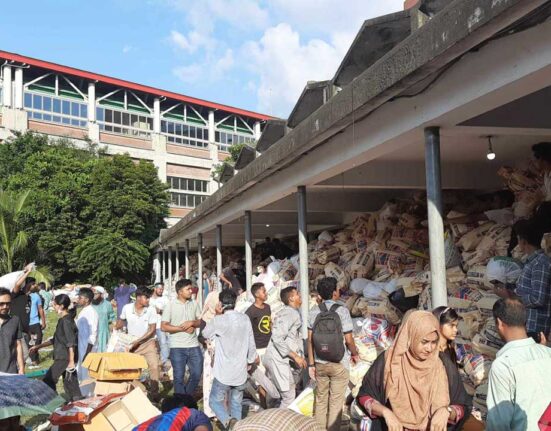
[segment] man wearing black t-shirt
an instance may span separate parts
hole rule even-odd
[[[28,357],[28,345],[30,340],[29,327],[31,303],[28,294],[29,290],[36,281],[32,278],[27,278],[32,269],[32,264],[28,264],[24,269],[23,273],[17,281],[11,293],[12,298],[11,303],[11,315],[19,318],[23,334],[22,344],[25,361]]]
[[[271,338],[271,309],[269,305],[265,303],[267,297],[267,293],[263,283],[254,283],[251,288],[251,292],[255,299],[255,303],[247,309],[246,314],[251,321],[256,346],[258,354],[262,360],[262,358]]]

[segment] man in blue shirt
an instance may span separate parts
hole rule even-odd
[[[46,320],[41,296],[39,294],[39,289],[38,284],[34,283],[29,288],[29,294],[31,305],[29,319],[29,324],[30,346],[40,345],[42,343],[43,331],[46,327]],[[29,355],[32,362],[31,367],[38,366],[39,360],[38,352]]]
[[[522,253],[527,256],[523,270],[517,282],[515,293],[521,300],[527,309],[527,319],[526,328],[528,333],[536,342],[540,341],[542,335],[547,336],[551,328],[551,260],[541,248],[543,233],[531,221],[520,221],[515,224],[515,229],[518,239],[518,246]]]

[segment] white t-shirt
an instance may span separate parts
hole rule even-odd
[[[120,319],[126,320],[128,334],[134,337],[139,338],[143,336],[148,332],[150,324],[157,324],[157,314],[155,308],[151,306],[143,309],[141,315],[137,314],[133,302],[124,306],[121,312]]]
[[[155,297],[157,298],[151,297],[150,300],[150,307],[154,308],[157,315],[157,324],[156,329],[160,329],[161,325],[162,315],[162,313],[165,307],[168,302],[168,297],[162,296],[160,297]],[[160,310],[160,313],[158,313],[157,314],[157,309]]]

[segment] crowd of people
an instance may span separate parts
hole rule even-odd
[[[505,342],[489,370],[486,424],[472,415],[473,400],[464,388],[459,372],[454,343],[461,317],[457,310],[442,306],[430,311],[411,310],[404,315],[391,347],[379,355],[363,378],[357,397],[350,395],[350,367],[360,361],[353,335],[353,321],[347,307],[340,300],[340,290],[336,278],[327,277],[316,280],[316,301],[306,322],[301,317],[302,296],[296,286],[283,287],[278,294],[284,307],[273,313],[268,301],[266,268],[259,268],[250,292],[245,292],[245,277],[243,261],[232,262],[215,280],[208,276],[194,282],[180,275],[172,287],[159,282],[151,288],[129,285],[123,280],[110,292],[101,286],[81,287],[77,295],[55,294],[28,276],[32,266],[27,266],[11,291],[0,286],[0,373],[21,374],[40,365],[40,349],[53,346],[53,362],[42,380],[55,391],[61,378],[68,402],[82,400],[81,384],[89,378],[83,363],[89,352],[107,352],[115,337],[125,341],[125,350],[142,356],[148,364],[146,387],[151,400],[161,404],[163,416],[149,420],[140,430],[176,418],[195,431],[211,430],[214,417],[222,430],[261,430],[269,422],[274,430],[341,430],[343,409],[355,405],[363,411],[362,430],[538,430],[538,422],[546,410],[551,414],[551,349],[546,346],[551,330],[551,261],[541,248],[543,234],[548,228],[541,216],[516,222],[513,228],[515,246],[526,258],[513,283],[506,271],[488,271],[488,279],[500,299],[492,306],[497,333]],[[315,385],[313,420],[290,411],[299,394]],[[288,257],[293,253],[280,242],[267,239],[259,250],[262,256]],[[59,315],[53,337],[43,341],[49,311]],[[243,418],[246,397],[266,411]],[[253,302],[243,313],[236,310],[239,295],[249,295]],[[539,149],[539,158],[551,166],[551,150]],[[173,386],[173,396],[162,398],[161,383]],[[199,411],[196,401],[204,400]]]

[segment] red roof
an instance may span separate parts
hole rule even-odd
[[[130,89],[168,98],[184,102],[196,104],[210,108],[222,110],[233,114],[246,116],[260,120],[267,120],[273,117],[255,112],[237,108],[200,99],[176,93],[115,78],[49,62],[28,57],[0,50],[0,58],[28,64],[61,73],[66,74]]]

